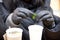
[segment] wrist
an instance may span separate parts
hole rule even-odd
[[[12,21],[12,17],[13,13],[11,13],[8,17],[6,21],[6,24],[9,28],[9,25],[11,27],[15,27],[19,25],[17,25]]]
[[[14,24],[19,25],[21,23],[17,20],[16,16],[12,15],[11,19]]]

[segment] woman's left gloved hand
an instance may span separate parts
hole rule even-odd
[[[55,25],[54,19],[52,13],[46,10],[43,10],[38,13],[36,18],[38,22],[41,21],[42,21],[44,26],[50,29],[56,26]]]

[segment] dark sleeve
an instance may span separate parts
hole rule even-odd
[[[16,8],[16,4],[17,0],[3,0],[3,3],[6,8],[11,12],[14,12],[12,11]]]
[[[44,35],[45,33],[45,36],[47,39],[48,40],[48,39],[53,40],[59,40],[60,38],[60,17],[58,17],[54,15],[55,23],[56,24],[55,28],[51,29],[47,29],[43,30],[45,31]]]
[[[51,7],[50,6],[50,0],[43,0],[44,2],[45,3],[41,6],[37,8],[36,13],[38,13],[43,10],[46,10],[50,11],[53,15],[53,11]]]
[[[56,25],[60,23],[60,17],[59,17],[55,15],[54,14],[54,18]]]
[[[44,0],[44,4],[42,8],[44,9],[42,10],[47,10],[51,12],[52,14],[53,12],[53,11],[51,7],[50,6],[50,1],[52,0]]]
[[[46,7],[50,7],[50,1],[52,0],[43,0],[45,4],[43,5]]]
[[[4,33],[5,34],[6,29],[8,29],[8,28],[4,23],[4,22],[0,14],[0,40],[4,39],[3,38]]]
[[[52,0],[44,0],[44,4],[42,8],[44,9],[42,10],[47,10],[51,12],[53,15],[53,11],[51,7],[50,6],[50,1]]]
[[[44,4],[42,8],[44,9],[42,10],[47,10],[51,12],[53,15],[53,11],[51,7],[50,6],[50,1],[52,0],[44,0]]]
[[[48,39],[52,40],[56,40],[60,39],[60,22],[57,26],[56,24],[56,27],[51,30],[45,29],[45,37]]]
[[[3,19],[4,23],[5,22],[7,17],[9,14],[8,10],[4,8],[3,4],[1,2],[0,5],[0,14]]]

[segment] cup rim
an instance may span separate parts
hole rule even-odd
[[[43,29],[43,26],[39,25],[31,25],[27,28],[29,29],[33,29],[36,28],[41,29],[39,28]],[[33,27],[34,27],[35,28],[33,28]]]
[[[18,32],[22,32],[24,31],[20,28],[10,28],[6,30],[6,33],[9,34],[9,32],[18,31]]]

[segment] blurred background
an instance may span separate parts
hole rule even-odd
[[[53,10],[54,15],[58,16],[59,18],[60,16],[60,0],[51,0],[51,4],[50,5]]]

